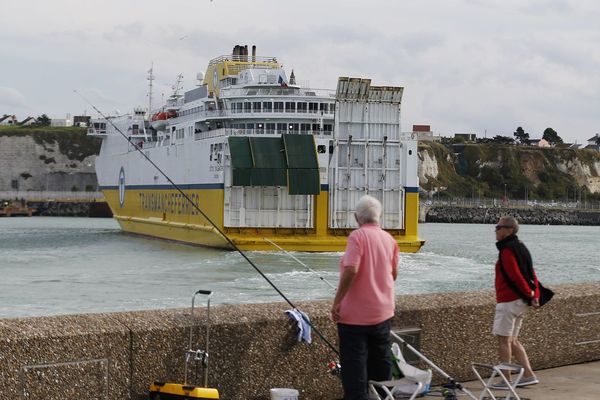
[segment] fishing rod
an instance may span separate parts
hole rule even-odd
[[[311,268],[296,257],[278,245],[274,242],[266,238],[262,239],[271,244],[281,251],[306,268],[306,270],[311,272],[315,274],[318,278],[329,286],[336,292],[337,288],[327,280],[318,273],[318,272]]]
[[[192,207],[202,215],[222,237],[226,240],[228,244],[244,258],[290,306],[294,309],[299,309],[287,297],[258,267],[210,218],[169,176],[146,155],[140,146],[134,142],[115,125],[110,118],[109,118],[90,101],[84,96],[76,90],[73,91],[78,95],[109,123],[112,127],[138,151],[173,187],[177,191],[190,203]],[[335,348],[313,324],[310,320],[301,313],[303,319],[327,345],[335,354],[339,356],[339,350]]]

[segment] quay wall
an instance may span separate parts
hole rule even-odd
[[[150,383],[156,380],[182,382],[184,373],[183,350],[187,348],[190,324],[195,327],[193,350],[205,346],[205,309],[198,306],[191,321],[189,309],[178,309],[7,319],[0,319],[0,399],[55,400],[96,399],[143,400]],[[336,399],[341,397],[341,385],[339,379],[326,373],[328,361],[337,358],[313,331],[313,344],[297,343],[294,324],[283,312],[290,307],[285,303],[222,305],[211,308],[209,386],[218,388],[223,399],[268,399],[271,387],[292,387],[299,390],[301,399]],[[458,381],[473,380],[470,362],[497,363],[496,342],[490,333],[495,304],[492,291],[398,296],[394,328],[420,328],[420,349],[426,356]],[[541,309],[531,311],[525,322],[521,337],[535,370],[600,359],[600,283],[555,285],[556,298]],[[336,330],[328,315],[330,301],[298,302],[298,307],[308,313],[314,323],[328,340],[337,346]]]
[[[492,224],[497,222],[501,215],[510,215],[516,217],[521,224],[550,225],[581,225],[596,226],[600,225],[600,210],[588,210],[566,209],[534,207],[524,208],[498,207],[479,208],[475,207],[451,206],[427,206],[422,208],[421,217],[421,222],[460,223],[470,223],[481,224],[488,223]]]
[[[28,201],[27,206],[36,210],[36,215],[43,216],[81,217],[95,217],[108,218],[112,217],[112,212],[106,201],[56,201]]]

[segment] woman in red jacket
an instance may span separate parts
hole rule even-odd
[[[537,278],[532,265],[531,255],[523,243],[518,240],[517,234],[519,226],[515,218],[508,216],[502,216],[495,228],[496,234],[496,245],[499,251],[499,257],[495,267],[496,309],[492,333],[498,337],[498,349],[501,363],[510,363],[513,356],[524,369],[524,373],[517,385],[518,387],[532,385],[539,383],[531,367],[526,351],[518,339],[518,335],[525,315],[530,305],[535,307],[539,307],[539,294]],[[493,387],[497,389],[506,389],[505,385],[501,383]]]

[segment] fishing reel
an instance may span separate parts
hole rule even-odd
[[[457,388],[455,383],[454,384],[453,382],[442,385],[441,394],[443,399],[446,400],[457,400],[456,388]]]
[[[208,356],[209,358],[208,352],[199,349],[197,350],[191,350],[191,349],[186,351],[186,362],[187,362],[191,359],[192,359],[197,362],[201,362],[203,366],[207,366],[208,364]]]
[[[341,364],[337,361],[330,361],[327,366],[328,370],[328,373],[334,376],[340,376],[341,374]]]

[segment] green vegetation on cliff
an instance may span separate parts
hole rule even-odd
[[[525,146],[490,144],[459,144],[449,147],[438,143],[422,142],[419,146],[419,152],[426,152],[437,161],[438,175],[434,177],[426,176],[427,182],[421,182],[421,189],[428,191],[437,191],[441,188],[445,188],[443,193],[449,196],[464,197],[502,197],[506,191],[507,197],[515,199],[524,199],[526,193],[528,199],[535,200],[570,199],[583,196],[600,199],[599,190],[590,190],[590,179],[596,179],[600,185],[598,178],[600,173],[597,169],[600,164],[600,153],[594,150],[580,149],[540,148]]]
[[[58,144],[59,151],[71,160],[83,161],[88,156],[99,154],[101,139],[92,137],[86,135],[86,128],[76,127],[50,127],[46,126],[38,127],[20,127],[0,126],[0,136],[25,137],[30,136],[37,143],[45,147],[48,145]],[[46,163],[53,162],[46,160]]]

